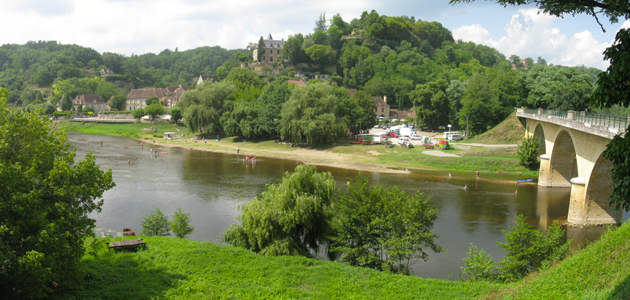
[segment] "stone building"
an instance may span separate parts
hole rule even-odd
[[[107,104],[101,100],[100,96],[95,94],[89,94],[87,95],[78,95],[73,101],[73,106],[76,112],[78,110],[78,106],[81,105],[82,109],[89,108],[93,109],[97,114],[101,111],[106,110],[110,110]]]
[[[158,97],[159,100],[163,101],[169,96],[168,89],[156,88],[149,88],[147,89],[133,89],[128,93],[126,104],[127,110],[133,110],[146,107],[146,99],[153,97]]]
[[[284,39],[280,40],[273,40],[271,34],[269,34],[268,38],[263,40],[264,45],[265,45],[264,49],[264,53],[262,55],[262,60],[259,62],[265,63],[278,62],[278,58],[280,55],[283,48],[284,43]],[[253,53],[253,60],[258,62],[258,44],[256,44]]]

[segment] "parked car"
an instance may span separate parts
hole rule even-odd
[[[378,128],[381,126],[377,124],[376,126],[375,124],[373,128]]]
[[[410,138],[406,137],[401,137],[399,138],[398,139],[398,144],[402,144],[401,145],[406,142],[410,142]]]
[[[410,138],[413,140],[423,140],[423,136],[416,134],[411,134]]]
[[[397,138],[398,136],[398,134],[396,132],[392,131],[391,130],[388,134],[389,137],[392,137]]]

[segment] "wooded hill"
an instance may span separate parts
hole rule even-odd
[[[65,94],[97,94],[106,99],[115,94],[125,94],[130,85],[120,83],[132,83],[135,88],[193,85],[192,80],[200,75],[216,75],[222,80],[227,79],[231,71],[245,63],[248,69],[254,70],[260,82],[241,82],[225,109],[229,111],[240,101],[255,103],[270,82],[292,80],[297,72],[329,74],[332,83],[340,87],[362,90],[372,96],[387,96],[389,107],[407,111],[415,106],[416,124],[426,128],[434,128],[448,124],[464,127],[467,119],[471,133],[480,133],[504,120],[517,106],[582,110],[588,107],[598,68],[550,66],[543,58],[521,58],[515,55],[508,58],[493,48],[471,42],[455,41],[450,31],[437,22],[424,21],[405,16],[393,17],[365,11],[358,19],[346,23],[338,13],[328,20],[323,13],[316,22],[314,32],[306,35],[298,34],[287,39],[281,56],[283,63],[260,64],[252,61],[253,40],[247,50],[228,50],[218,47],[202,47],[185,51],[172,51],[167,49],[157,54],[150,53],[127,56],[108,52],[101,54],[92,49],[76,45],[63,45],[53,41],[28,42],[24,45],[4,45],[0,47],[0,86],[9,89],[9,102],[24,107],[30,104],[39,104],[48,99],[56,102]],[[100,69],[110,69],[117,75],[100,77]]]

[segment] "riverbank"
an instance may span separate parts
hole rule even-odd
[[[381,145],[352,145],[348,139],[339,140],[329,144],[303,145],[291,148],[289,144],[277,143],[272,140],[247,141],[237,137],[224,138],[219,141],[209,137],[203,142],[203,136],[193,133],[181,126],[172,124],[150,125],[152,124],[104,124],[61,121],[57,123],[58,127],[87,134],[98,134],[130,137],[145,143],[171,147],[191,148],[195,151],[209,151],[233,154],[239,153],[244,155],[297,160],[301,162],[334,167],[374,172],[405,173],[412,170],[433,171],[440,171],[464,177],[472,176],[478,170],[486,176],[481,179],[504,180],[538,178],[538,171],[529,170],[519,165],[514,148],[492,148],[492,146],[461,146],[447,152],[458,155],[455,157],[437,157],[424,153],[426,149],[419,147],[410,149],[398,147],[386,148]],[[165,132],[174,132],[178,139],[165,139]]]

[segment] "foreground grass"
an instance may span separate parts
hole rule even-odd
[[[467,156],[457,157],[438,157],[426,154],[424,152],[441,150],[428,150],[421,147],[416,147],[411,149],[396,147],[388,149],[381,145],[351,145],[349,139],[341,139],[329,144],[302,145],[292,148],[285,144],[276,143],[272,140],[245,141],[238,137],[231,137],[225,138],[218,142],[214,140],[214,136],[207,136],[207,143],[184,143],[182,139],[174,141],[164,139],[164,132],[177,132],[177,134],[184,134],[186,139],[198,136],[198,133],[192,133],[180,125],[166,124],[152,125],[157,131],[147,130],[152,124],[108,124],[84,123],[63,121],[58,123],[58,127],[87,134],[98,134],[128,137],[138,139],[153,140],[157,142],[171,145],[191,147],[195,149],[230,152],[236,153],[236,148],[240,146],[240,153],[245,154],[301,160],[311,163],[338,164],[343,162],[346,166],[355,164],[376,165],[402,169],[410,168],[475,172],[479,170],[485,173],[495,173],[503,175],[512,175],[516,178],[538,178],[538,171],[525,168],[519,165],[517,156],[514,151],[497,154],[492,149],[488,152],[484,151],[484,147],[471,147],[465,150],[457,149],[446,151],[450,153]],[[317,150],[321,155],[311,152],[307,153],[303,150]]]
[[[507,288],[501,291],[492,293],[492,299],[630,299],[630,223],[626,223],[619,228],[609,231],[596,242],[554,267],[531,276],[518,286]]]
[[[148,244],[148,249],[135,252],[108,253],[103,247],[96,256],[86,255],[82,261],[87,272],[83,284],[64,294],[58,295],[59,299],[450,299],[471,299],[486,294],[503,286],[498,284],[461,282],[397,275],[356,267],[351,267],[340,263],[290,256],[264,257],[244,249],[211,243],[166,237],[143,237]]]

